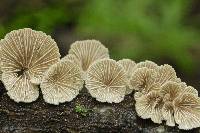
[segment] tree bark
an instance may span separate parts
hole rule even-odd
[[[180,130],[176,127],[169,127],[164,124],[155,124],[150,120],[145,120],[138,117],[135,111],[134,106],[135,102],[132,95],[127,95],[122,103],[115,104],[101,103],[97,101],[93,98],[86,92],[82,91],[73,101],[64,103],[57,106],[52,105],[45,103],[42,98],[42,94],[40,92],[40,97],[35,102],[29,103],[17,103],[10,99],[6,93],[5,89],[1,83],[0,88],[1,88],[0,97],[1,100],[0,105],[0,131],[4,133],[44,133],[49,132],[62,133],[71,132],[69,133],[84,132],[117,132],[130,133],[128,132],[136,133],[140,132],[149,133],[163,133],[192,132],[199,132],[199,129],[196,129],[188,131]],[[85,112],[80,112],[79,107],[80,107],[86,110]]]

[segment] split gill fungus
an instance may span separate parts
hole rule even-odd
[[[150,119],[155,123],[162,123],[164,120],[168,126],[174,126],[177,124],[180,129],[188,130],[194,128],[200,127],[200,99],[198,96],[198,91],[194,88],[181,81],[181,79],[177,77],[176,73],[172,66],[165,64],[160,66],[153,62],[148,60],[137,63],[130,59],[123,59],[116,61],[110,58],[108,49],[100,42],[95,40],[83,40],[72,43],[67,55],[61,59],[58,47],[55,41],[48,35],[40,31],[36,31],[29,28],[23,28],[25,29],[14,30],[7,34],[4,38],[0,40],[0,73],[1,79],[7,91],[8,96],[16,102],[20,102],[29,103],[35,101],[38,97],[40,88],[44,101],[50,104],[58,105],[62,103],[71,101],[79,94],[81,89],[85,86],[92,97],[94,97],[98,102],[118,103],[122,101],[127,94],[133,95],[133,100],[135,100],[135,109],[138,115],[139,116],[144,119]]]

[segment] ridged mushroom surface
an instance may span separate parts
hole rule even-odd
[[[162,85],[168,81],[180,82],[180,80],[181,79],[177,78],[176,73],[173,67],[167,64],[159,66],[158,71],[158,75],[156,81],[158,83],[161,85]]]
[[[146,119],[151,118],[152,121],[156,123],[162,123],[163,118],[162,115],[162,108],[163,104],[162,103],[162,99],[159,92],[157,91],[152,91],[148,93],[148,94],[140,96],[141,97],[137,98],[136,102],[135,107],[137,113],[141,118]]]
[[[157,74],[156,70],[147,68],[148,67],[142,67],[144,68],[140,68],[136,69],[132,76],[130,80],[130,88],[133,88],[135,90],[143,93],[146,94],[152,90],[157,90],[158,88],[157,84],[155,84],[155,79],[156,81]]]
[[[166,83],[161,87],[160,94],[162,95],[164,103],[162,110],[162,112],[164,120],[166,120],[166,124],[169,126],[175,126],[174,116],[173,113],[174,115],[174,110],[172,102],[173,102],[175,98],[177,98],[183,91],[183,87],[182,89],[181,84],[174,82],[170,81]]]
[[[59,50],[55,41],[49,36],[42,32],[33,30],[28,28],[24,28],[26,29],[21,29],[12,31],[6,35],[4,39],[0,42],[1,47],[0,51],[1,55],[0,54],[1,62],[1,69],[3,73],[2,80],[7,90],[10,97],[17,102],[30,102],[36,100],[38,96],[37,87],[34,85],[40,83],[44,72],[53,64],[59,61],[60,57]],[[34,94],[36,96],[30,96]]]
[[[188,130],[193,128],[200,127],[200,98],[192,94],[186,93],[182,95],[181,95],[178,97],[173,101],[174,111],[174,117],[176,122],[179,126],[179,129],[183,129]]]
[[[83,81],[80,68],[70,60],[66,60],[57,63],[51,66],[45,74],[45,75],[40,86],[41,88],[44,100],[48,103],[57,105],[64,102],[73,100],[79,93],[79,92],[83,87],[84,82]]]
[[[139,68],[148,67],[146,68],[153,69],[158,69],[158,65],[155,63],[151,61],[147,60],[145,61],[144,61],[137,63],[136,67]]]
[[[126,90],[126,94],[130,94],[133,90],[134,89],[130,88],[130,80],[132,75],[135,70],[136,63],[130,59],[121,59],[123,60],[119,60],[118,63],[122,65],[126,73],[128,80],[127,89]]]
[[[77,41],[72,44],[68,53],[75,56],[81,65],[82,70],[85,72],[86,72],[90,65],[96,61],[100,59],[107,58],[109,58],[109,54],[108,50],[101,42],[94,40],[85,40],[81,41]]]
[[[115,60],[109,59],[103,59],[101,60],[96,62],[89,67],[86,80],[86,87],[91,95],[97,100],[101,102],[105,102],[112,103],[112,102],[117,103],[121,102],[124,98],[126,89],[127,79],[126,74],[122,66],[118,64]]]

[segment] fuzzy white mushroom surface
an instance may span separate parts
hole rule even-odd
[[[84,82],[82,78],[81,71],[79,67],[71,61],[69,60],[65,60],[67,61],[61,61],[51,66],[45,74],[45,75],[40,85],[44,100],[48,103],[57,105],[60,103],[68,102],[74,99],[79,93],[79,92],[83,87]]]
[[[74,55],[79,62],[77,63],[81,65],[81,69],[86,73],[90,65],[96,61],[100,59],[109,58],[109,53],[107,48],[100,42],[96,40],[85,40],[81,41],[77,41],[72,44],[68,53],[71,55]]]
[[[40,84],[41,80],[42,80],[43,74],[51,65],[59,61],[60,57],[59,50],[55,41],[51,37],[40,31],[37,31],[27,28],[21,29],[12,31],[6,35],[4,39],[0,43],[1,46],[0,51],[1,65],[1,69],[3,73],[2,76],[2,80],[8,92],[8,94],[14,101],[19,102],[31,102],[37,99],[38,95],[38,87],[36,87],[36,84]]]
[[[97,100],[101,102],[105,102],[112,103],[112,102],[117,103],[121,102],[124,98],[126,89],[127,81],[127,77],[125,72],[122,66],[118,64],[115,60],[109,59],[103,59],[94,63],[89,67],[86,80],[86,87],[91,95]]]
[[[130,88],[130,80],[132,75],[135,70],[136,63],[130,59],[121,59],[123,60],[119,60],[118,63],[122,65],[126,73],[128,80],[127,89],[126,90],[126,94],[130,94],[133,90],[134,89]]]

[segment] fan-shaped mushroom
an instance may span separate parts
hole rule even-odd
[[[70,48],[69,53],[70,54],[74,55],[80,63],[83,71],[86,72],[90,65],[96,61],[97,60],[105,58],[109,58],[109,56],[108,49],[102,44],[98,41],[94,40],[86,40],[82,41],[77,41],[72,44]]]
[[[41,86],[41,88],[44,100],[48,103],[57,105],[60,103],[67,102],[65,101],[70,101],[78,95],[80,90],[83,88],[83,84],[84,84],[81,74],[81,72],[78,66],[69,60],[65,60],[57,63],[51,66],[45,74],[40,86]]]
[[[152,91],[148,93],[148,94],[140,96],[141,97],[137,98],[136,102],[135,107],[137,113],[141,118],[145,119],[152,118],[150,119],[156,123],[161,123],[163,119],[162,116],[161,110],[163,105],[162,98],[160,95],[159,91]]]
[[[17,102],[30,102],[36,100],[38,96],[38,88],[33,84],[39,84],[41,81],[44,72],[53,64],[59,61],[60,56],[58,48],[55,41],[49,36],[44,33],[39,31],[35,31],[28,28],[24,28],[26,29],[15,30],[7,34],[4,39],[0,42],[1,47],[0,51],[1,55],[0,54],[1,62],[1,69],[3,73],[2,76],[2,80],[5,86],[8,91],[8,95]]]
[[[122,65],[126,73],[128,79],[128,83],[126,91],[126,94],[129,94],[134,90],[129,87],[130,85],[130,80],[132,75],[135,70],[136,63],[133,61],[129,59],[121,59],[123,60],[119,60],[118,63]]]
[[[89,93],[99,101],[104,102],[112,103],[113,102],[117,103],[121,102],[124,98],[126,89],[127,79],[126,74],[122,66],[120,65],[115,61],[111,59],[104,59],[97,61],[90,66],[87,73],[86,83],[86,87],[89,91]]]
[[[177,124],[179,124],[179,128],[181,129],[185,129],[186,130],[198,127],[200,127],[200,98],[192,94],[187,93],[183,93],[185,94],[181,95],[178,97],[173,101],[174,111],[174,117]]]
[[[134,89],[135,90],[143,93],[146,94],[152,90],[156,90],[159,89],[157,85],[156,83],[155,85],[155,80],[157,76],[157,74],[156,70],[147,68],[148,67],[144,67],[136,69],[131,78],[130,83],[130,88]]]
[[[160,84],[161,85],[162,85],[168,81],[180,82],[180,80],[181,79],[177,78],[176,73],[172,66],[165,64],[166,65],[159,66],[157,80],[156,78],[156,82]]]
[[[172,102],[173,102],[174,99],[178,97],[183,90],[183,88],[181,88],[181,84],[174,82],[170,81],[166,83],[161,87],[161,88],[160,92],[163,98],[164,104],[162,110],[162,112],[164,120],[166,120],[166,124],[169,126],[175,126],[174,116],[173,115],[174,111]]]

